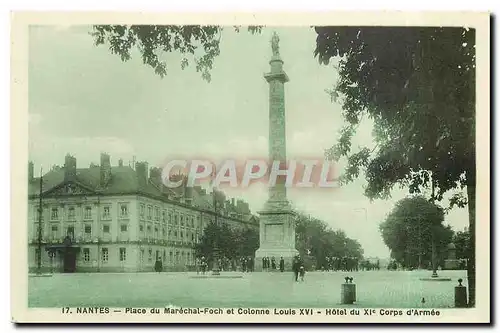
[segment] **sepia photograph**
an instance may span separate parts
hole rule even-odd
[[[177,322],[435,322],[490,322],[489,67],[489,14],[403,13],[336,14],[287,21],[287,15],[241,16],[187,17],[185,21],[155,15],[150,21],[138,15],[16,13],[13,17],[13,120],[22,129],[12,134],[12,201],[18,218],[12,218],[13,321],[62,322],[108,321]]]

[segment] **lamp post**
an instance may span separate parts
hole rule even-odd
[[[102,228],[101,230],[100,219],[100,213],[101,215],[100,208],[100,194],[101,193],[97,192],[97,220],[96,218],[97,224],[97,237],[96,241],[97,249],[97,272],[100,272],[101,259],[100,252],[101,234]]]
[[[43,175],[43,170],[41,167],[40,176],[40,182],[39,197],[38,218],[38,242],[37,263],[37,274],[40,275],[41,273],[41,265],[42,237],[42,216],[43,212],[42,201],[42,197]]]
[[[431,256],[432,266],[432,273],[431,278],[438,278],[437,269],[437,254],[436,233],[436,229],[434,223],[431,228],[432,238],[431,236],[432,246],[432,252]],[[432,172],[430,172],[431,188],[431,203],[434,204],[435,200],[435,190],[434,181],[432,177]]]
[[[217,240],[215,237],[213,247],[213,258],[214,262],[212,271],[212,275],[220,275],[220,271],[218,263],[218,254],[219,250],[217,244]],[[213,196],[214,212],[215,214],[214,219],[215,225],[218,225],[218,219],[216,191],[216,189],[214,186],[213,191]]]

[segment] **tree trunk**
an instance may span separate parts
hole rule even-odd
[[[469,291],[469,307],[475,307],[475,292],[476,266],[475,253],[476,255],[475,241],[476,237],[475,228],[475,194],[476,187],[474,178],[474,182],[471,181],[467,188],[468,201],[469,223],[470,242],[469,243],[470,251],[469,249],[470,256],[467,263],[467,275]]]

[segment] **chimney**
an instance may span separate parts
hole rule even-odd
[[[105,153],[101,153],[100,160],[100,185],[103,187],[107,185],[111,178],[111,168],[110,157],[109,155]]]
[[[123,159],[119,159],[118,164],[119,167],[123,167]]]
[[[183,183],[184,189],[184,196],[186,204],[191,205],[192,203],[193,192],[193,188],[192,187],[188,187],[186,183],[187,183],[187,181]]]
[[[74,157],[69,154],[67,154],[65,158],[64,173],[64,180],[67,181],[74,181],[76,178],[76,158]]]
[[[159,184],[161,183],[161,169],[156,167],[151,167],[149,173],[149,178],[156,183]]]
[[[29,161],[28,166],[28,181],[31,182],[34,180],[34,163],[31,161]]]
[[[162,179],[162,171],[160,168],[156,167],[152,167],[151,169],[150,167],[149,177],[152,182],[157,185],[162,193],[164,192],[164,187]]]
[[[136,162],[135,164],[135,168],[139,186],[141,187],[145,187],[147,183],[148,177],[148,163],[146,162]]]

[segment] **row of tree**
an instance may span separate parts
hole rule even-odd
[[[296,247],[300,255],[305,258],[309,257],[313,259],[315,266],[319,269],[328,267],[328,258],[342,258],[346,257],[355,258],[360,261],[363,257],[363,250],[359,242],[348,237],[343,230],[333,230],[323,221],[307,215],[300,214],[296,221]]]
[[[342,258],[346,257],[355,258],[360,261],[363,256],[363,250],[359,242],[346,236],[345,232],[341,230],[331,230],[324,221],[300,213],[297,218],[296,223],[296,247],[302,257],[307,259],[318,268],[326,267],[327,263],[327,258]],[[249,228],[237,229],[239,228],[231,228],[225,223],[218,224],[210,223],[205,229],[200,241],[195,247],[195,253],[198,258],[204,257],[211,263],[213,260],[214,256],[237,261],[244,257],[254,257],[255,253],[259,246],[259,235],[257,230]]]
[[[421,196],[417,196],[400,200],[392,211],[380,226],[380,230],[384,241],[391,251],[391,256],[395,262],[406,269],[431,268],[432,262],[433,243],[435,244],[436,266],[442,266],[449,255],[449,244],[454,243],[457,259],[470,259],[470,236],[467,230],[455,233],[449,225],[443,225],[444,217],[444,209]]]

